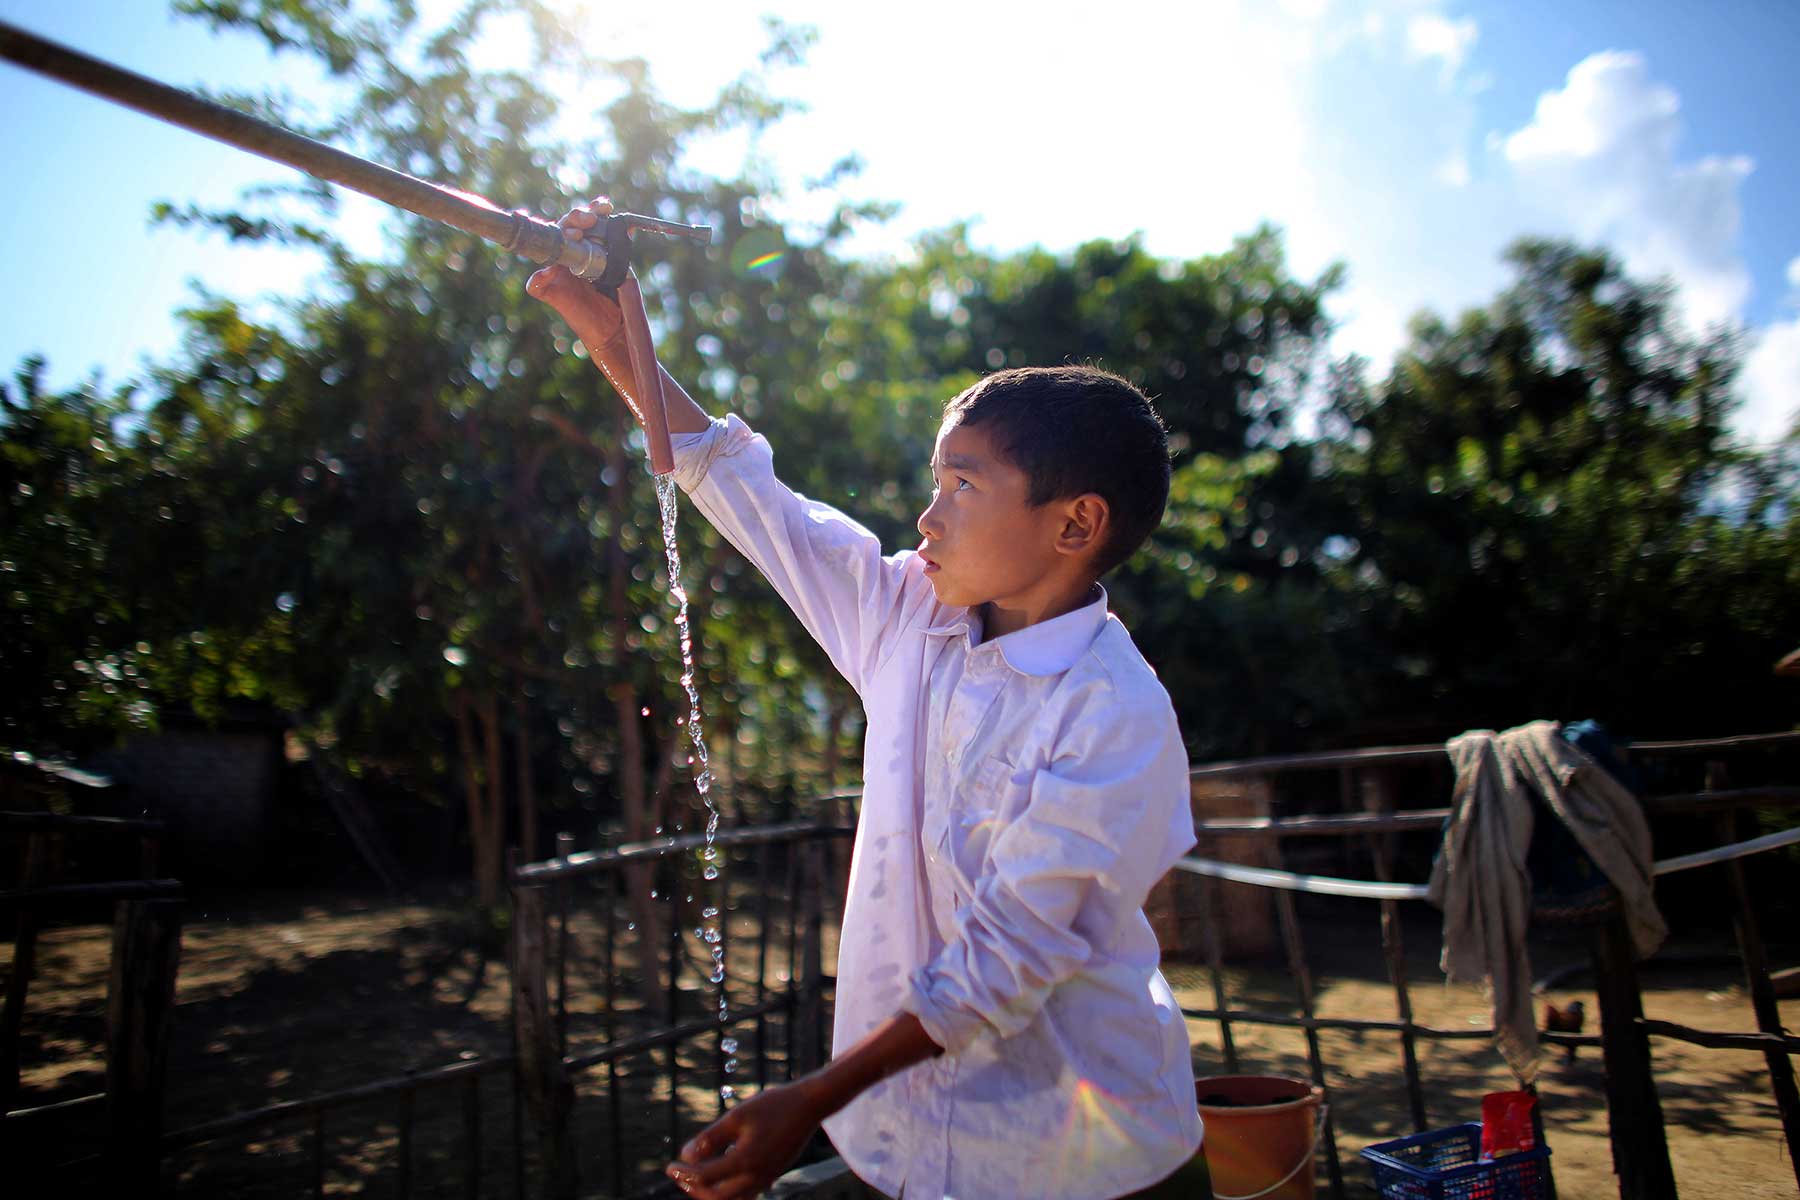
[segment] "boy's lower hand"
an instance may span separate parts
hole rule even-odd
[[[771,1185],[794,1161],[819,1126],[825,1114],[804,1082],[768,1088],[737,1106],[686,1144],[678,1161],[667,1166],[666,1172],[687,1194],[701,1200],[750,1200]]]
[[[554,307],[588,350],[590,358],[605,371],[620,378],[630,378],[623,321],[618,304],[595,290],[588,282],[572,274],[567,268],[556,264],[533,273],[526,285],[527,294]],[[569,211],[558,221],[565,238],[572,241],[584,238],[612,209],[611,201],[603,196]]]

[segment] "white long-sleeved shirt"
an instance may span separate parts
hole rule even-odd
[[[977,613],[940,605],[912,550],[884,556],[874,536],[837,510],[795,494],[775,477],[769,444],[733,415],[702,433],[675,437],[676,479],[707,519],[761,570],[861,697],[866,715],[863,794],[837,966],[834,1048],[848,1047],[896,1012],[912,1012],[946,1052],[867,1090],[824,1126],[840,1153],[865,1182],[907,1200],[1107,1200],[1154,1184],[1188,1160],[1202,1140],[1185,1021],[1159,969],[1159,948],[1142,908],[1149,889],[1193,843],[1185,753],[1168,696],[1097,588],[1086,607],[984,643]]]

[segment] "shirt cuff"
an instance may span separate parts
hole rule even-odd
[[[685,492],[692,492],[704,479],[713,462],[723,454],[732,452],[755,436],[747,425],[734,413],[725,418],[712,418],[708,428],[702,432],[673,434],[670,440],[675,464],[673,473],[676,484]]]
[[[915,1015],[926,1032],[949,1055],[959,1054],[975,1041],[987,1025],[981,1017],[949,1002],[952,998],[941,993],[945,990],[933,977],[930,967],[921,967],[910,975],[908,993],[900,1005],[900,1010]]]

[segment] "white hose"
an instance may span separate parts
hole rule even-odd
[[[1301,892],[1394,900],[1427,898],[1427,885],[1379,882],[1297,873],[1187,856],[1177,861],[1174,867],[1191,873],[1236,882]],[[1658,876],[1718,863],[1785,846],[1800,843],[1800,826],[1752,839],[1653,863],[1652,872]]]

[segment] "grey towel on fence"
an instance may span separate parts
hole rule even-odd
[[[1428,896],[1444,913],[1442,968],[1451,980],[1490,980],[1496,1045],[1522,1085],[1530,1085],[1537,1072],[1539,1050],[1526,945],[1533,890],[1526,863],[1534,822],[1531,793],[1539,794],[1618,891],[1633,943],[1640,957],[1656,950],[1667,932],[1652,893],[1650,828],[1635,797],[1606,770],[1562,738],[1557,722],[1539,721],[1502,733],[1470,731],[1446,743],[1457,773],[1452,809],[1429,883]]]

